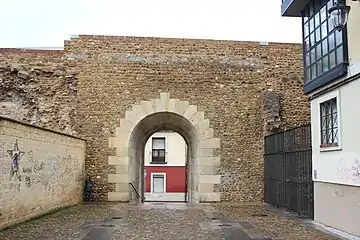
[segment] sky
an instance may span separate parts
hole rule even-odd
[[[64,40],[70,39],[71,35],[83,34],[129,36],[191,38],[248,41],[271,42],[280,42],[301,43],[301,18],[281,17],[281,0],[30,0],[0,0],[0,48],[9,48],[13,47],[22,48],[62,48]]]

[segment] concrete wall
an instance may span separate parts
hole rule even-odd
[[[54,209],[78,203],[82,201],[83,193],[85,158],[85,141],[77,138],[13,121],[8,119],[0,118],[0,229],[9,225],[23,221]],[[15,153],[19,154],[18,161],[13,161],[12,157]]]
[[[165,139],[165,145],[166,157],[165,155],[166,166],[185,166],[186,160],[186,143],[182,136],[179,134],[175,132],[157,132],[150,137],[146,143],[145,148],[145,166],[151,166],[151,163],[150,165],[152,154],[151,156],[152,144],[152,138],[155,137],[164,137]]]
[[[325,224],[360,236],[360,229],[359,225],[360,217],[360,143],[359,139],[360,133],[359,123],[360,115],[360,111],[356,104],[360,101],[359,88],[360,90],[360,78],[332,91],[320,96],[311,101],[311,112],[313,159],[313,178],[315,182],[315,197],[314,201],[315,205],[315,220]],[[321,137],[320,132],[320,103],[332,97],[337,97],[339,115],[340,137],[339,146],[332,149],[321,149],[320,146]]]

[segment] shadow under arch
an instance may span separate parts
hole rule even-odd
[[[220,148],[220,139],[212,137],[214,134],[209,125],[209,120],[204,119],[204,112],[197,111],[197,106],[191,105],[186,101],[181,101],[177,99],[170,99],[168,93],[160,93],[160,99],[141,102],[141,105],[133,105],[132,111],[127,111],[124,119],[120,119],[120,127],[116,127],[116,137],[111,137],[109,140],[110,147],[116,148],[116,156],[109,156],[109,165],[116,165],[116,174],[108,174],[108,183],[115,183],[115,192],[108,192],[108,201],[142,201],[144,192],[144,147],[147,140],[151,135],[161,130],[171,130],[180,134],[184,139],[188,147],[187,172],[187,177],[188,181],[187,188],[189,202],[193,203],[204,202],[216,202],[220,201],[220,192],[214,192],[214,184],[220,184],[221,176],[216,173],[216,169],[220,164],[220,157],[214,157],[214,150]],[[130,184],[135,187],[136,191],[132,189]],[[139,199],[136,192],[141,194]]]

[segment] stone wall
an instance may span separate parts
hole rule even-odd
[[[214,191],[221,191],[221,201],[261,201],[263,192],[263,138],[265,134],[309,122],[309,105],[307,97],[303,94],[302,71],[302,48],[300,44],[289,44],[271,43],[265,46],[255,42],[220,41],[208,40],[153,38],[97,36],[81,35],[66,42],[60,65],[64,67],[63,72],[69,71],[75,73],[77,92],[64,91],[64,99],[70,100],[59,104],[70,108],[76,104],[71,120],[65,123],[58,122],[59,129],[66,129],[66,125],[87,140],[86,159],[86,168],[95,181],[95,193],[92,200],[107,200],[107,193],[115,191],[115,184],[108,182],[108,174],[115,174],[115,166],[108,166],[108,156],[115,156],[115,149],[109,148],[109,137],[115,136],[115,130],[121,118],[125,118],[125,112],[131,109],[132,105],[158,98],[160,92],[167,92],[173,98],[185,101],[197,106],[199,111],[203,111],[214,131],[214,137],[220,138],[221,148],[214,154],[221,157],[221,165],[217,172],[222,175],[221,184],[216,185]],[[0,59],[9,63],[16,62],[14,57],[10,58],[6,55],[0,53]],[[59,116],[53,113],[54,119],[61,119],[61,111]],[[43,92],[36,95],[42,98]]]
[[[57,208],[75,204],[82,201],[83,191],[85,160],[85,141],[71,136],[43,129],[0,117],[0,229],[5,227],[28,219]],[[18,154],[17,159],[14,154]]]
[[[76,97],[77,91],[77,74],[67,62],[63,60],[63,51],[52,50],[52,51],[10,49],[0,49],[0,116],[5,116],[17,120],[56,130],[70,134],[75,134]]]
[[[125,113],[134,104],[158,98],[160,92],[168,92],[171,98],[187,101],[205,113],[205,118],[209,119],[215,135],[221,142],[221,150],[215,154],[221,157],[221,165],[218,171],[222,176],[222,183],[216,186],[214,191],[221,191],[221,201],[261,201],[263,189],[263,144],[265,113],[263,103],[267,92],[279,93],[279,128],[292,127],[309,121],[309,102],[303,93],[302,74],[302,48],[300,44],[283,44],[271,43],[265,47],[255,42],[220,41],[204,40],[126,37],[92,36],[81,36],[68,42],[65,49],[68,61],[74,62],[79,72],[77,119],[78,133],[88,140],[87,156],[88,170],[96,179],[95,185],[97,194],[94,198],[103,200],[107,199],[107,192],[114,191],[114,184],[107,184],[107,173],[115,173],[115,168],[108,165],[108,156],[115,155],[113,149],[108,149],[108,136],[115,136],[115,127],[119,126],[119,118],[125,118]]]

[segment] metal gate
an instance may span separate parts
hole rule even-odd
[[[283,208],[291,212],[294,212],[301,216],[308,218],[313,219],[314,210],[313,205],[313,192],[312,169],[312,157],[310,123],[293,129],[267,136],[265,138],[264,171],[264,201],[267,203],[279,208]]]

